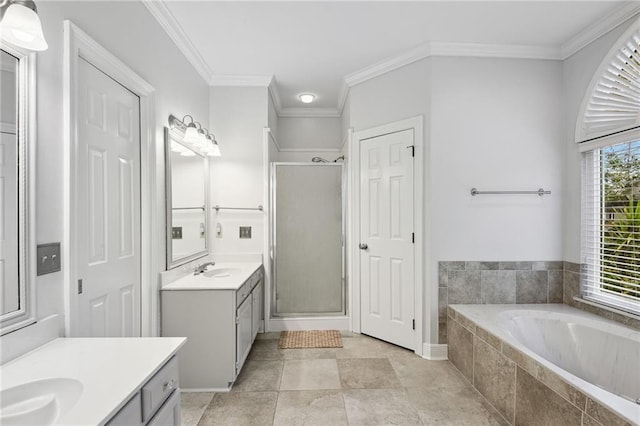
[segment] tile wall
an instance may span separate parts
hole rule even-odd
[[[441,261],[438,266],[439,334],[439,344],[447,344],[447,305],[452,304],[520,304],[543,303],[563,303],[564,261],[521,261],[517,262],[503,261],[486,262],[468,261]]]

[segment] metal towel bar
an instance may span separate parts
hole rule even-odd
[[[541,196],[546,195],[550,195],[552,191],[540,188],[536,191],[480,191],[476,188],[472,188],[470,192],[472,196],[487,194],[503,195],[504,194],[518,195],[523,194],[531,194]]]
[[[258,205],[258,207],[257,208],[243,207],[224,207],[216,205],[212,208],[216,210],[216,212],[217,212],[222,209],[227,210],[248,210],[263,211],[264,209],[262,205]]]

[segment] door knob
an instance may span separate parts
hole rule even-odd
[[[360,243],[359,246],[360,249],[363,250],[368,250],[368,245],[365,243]]]

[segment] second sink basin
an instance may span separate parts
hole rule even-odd
[[[12,425],[49,425],[66,412],[77,402],[82,392],[83,386],[78,380],[67,378],[49,378],[25,383],[0,391],[0,424],[7,426]]]
[[[205,271],[202,275],[205,277],[210,278],[218,279],[225,278],[229,278],[236,274],[240,273],[242,270],[238,268],[219,268],[217,269],[213,269]]]

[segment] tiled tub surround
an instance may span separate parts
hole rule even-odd
[[[563,303],[563,297],[564,261],[491,261],[487,262],[471,261],[440,261],[438,265],[439,339],[440,344],[447,344],[447,305],[452,304],[522,304],[545,303]]]
[[[640,378],[637,361],[629,360],[637,356],[640,334],[632,329],[565,305],[552,304],[548,305],[454,305],[448,307],[449,359],[471,383],[497,410],[509,424],[539,425],[628,425],[640,424],[640,405],[612,394],[562,369],[534,351],[567,360],[579,354],[580,360],[571,360],[569,364],[576,374],[591,373],[595,370],[606,372],[603,377],[615,375],[614,368],[621,368],[622,375],[627,375],[627,392],[635,392]],[[598,361],[581,355],[584,350],[599,348],[603,353],[615,352],[617,336],[622,336],[622,345],[631,344],[631,353],[626,355],[629,364],[613,357],[613,365],[607,366],[604,361]],[[542,324],[547,320],[555,321],[556,319],[569,320],[569,324]],[[562,337],[562,328],[571,334],[573,338]],[[609,335],[596,330],[610,331]],[[575,340],[586,336],[586,341]],[[537,323],[543,327],[532,328]],[[576,327],[582,330],[575,334]],[[547,345],[558,342],[562,345]],[[551,325],[551,329],[543,329]]]

